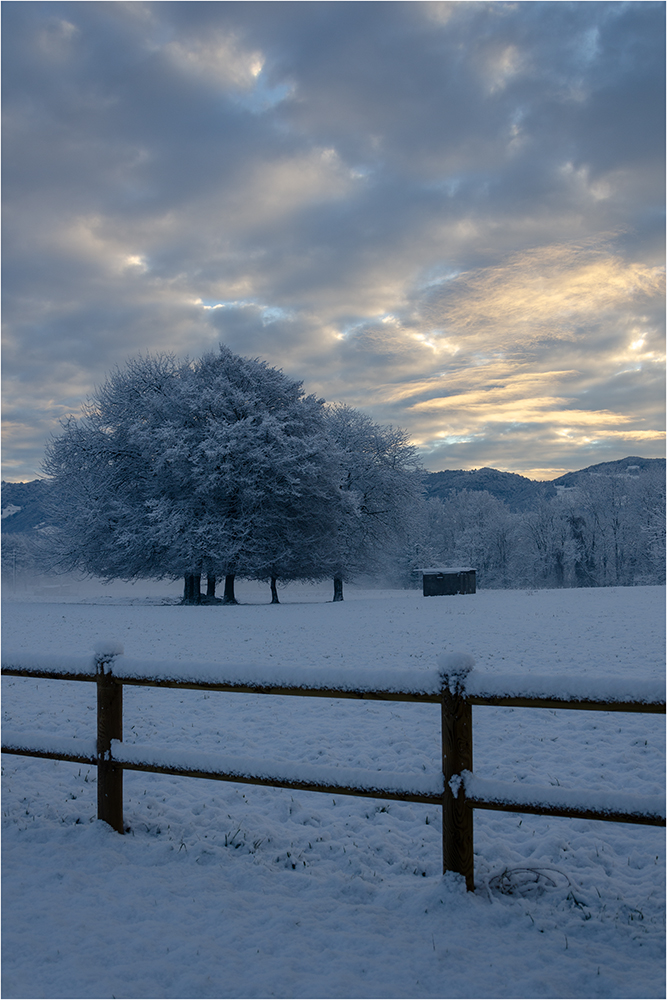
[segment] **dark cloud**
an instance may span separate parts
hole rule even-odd
[[[113,366],[139,350],[197,354],[223,340],[238,352],[265,357],[321,395],[367,408],[375,418],[407,425],[430,467],[489,465],[546,475],[628,453],[659,454],[662,422],[662,250],[664,195],[664,7],[657,3],[198,3],[3,3],[6,461],[12,479],[37,475],[45,438]]]

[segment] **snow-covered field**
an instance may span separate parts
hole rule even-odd
[[[95,768],[6,755],[3,759],[3,996],[7,998],[472,997],[662,997],[664,993],[664,832],[658,828],[479,811],[475,812],[475,893],[467,894],[457,877],[441,875],[441,816],[435,807],[125,772],[125,837],[96,822]],[[481,672],[645,679],[664,676],[664,587],[547,591],[489,591],[463,597],[423,598],[417,593],[347,589],[344,604],[329,604],[330,586],[286,588],[281,606],[269,606],[267,588],[239,583],[240,607],[177,607],[160,587],[103,590],[92,583],[82,596],[4,602],[4,650],[87,653],[107,637],[122,642],[128,657],[206,662],[385,668],[430,665],[442,651],[469,651]],[[125,688],[125,741],[271,760],[348,766],[424,775],[440,770],[438,706]],[[651,795],[664,789],[664,717],[660,716],[475,707],[475,774],[503,781]],[[82,683],[6,678],[2,686],[6,727],[69,736],[94,736],[94,688]]]

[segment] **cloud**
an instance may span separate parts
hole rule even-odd
[[[652,4],[361,3],[349,4],[60,3],[56,5],[4,4],[5,74],[4,219],[6,458],[12,479],[37,475],[45,440],[64,413],[74,412],[109,369],[141,350],[196,355],[223,341],[240,353],[265,357],[320,395],[365,408],[375,419],[406,425],[429,467],[491,465],[542,475],[638,450],[660,455],[664,385],[662,238],[664,190],[662,11]]]
[[[434,295],[425,315],[433,322],[437,322],[452,337],[465,337],[467,343],[492,339],[499,349],[544,339],[577,339],[582,328],[599,325],[618,315],[619,310],[632,309],[644,302],[658,303],[664,292],[664,268],[625,261],[608,244],[596,242],[587,244],[564,243],[534,248],[511,256],[499,264],[462,274],[446,284],[443,293]]]
[[[244,90],[252,88],[262,70],[263,58],[260,52],[244,51],[234,36],[221,32],[205,38],[197,38],[190,41],[173,40],[166,44],[162,51],[172,60],[180,71],[192,74],[219,86]]]

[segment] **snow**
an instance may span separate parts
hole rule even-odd
[[[2,669],[21,669],[29,672],[40,673],[45,672],[55,674],[75,675],[89,675],[94,676],[96,670],[94,657],[90,654],[84,655],[75,652],[70,654],[66,653],[55,654],[45,653],[36,654],[22,651],[7,651],[3,649],[2,658]]]
[[[58,736],[52,736],[42,733],[31,733],[27,731],[10,730],[3,725],[2,730],[2,745],[8,749],[29,751],[35,751],[39,753],[57,753],[64,757],[87,758],[89,762],[93,762],[97,757],[96,738],[87,738],[79,739],[75,737],[68,739]]]
[[[665,819],[665,796],[639,796],[627,793],[611,792],[599,792],[587,790],[572,790],[552,787],[546,788],[522,784],[493,781],[482,779],[468,772],[463,772],[462,777],[466,794],[469,798],[493,802],[513,804],[520,806],[540,806],[551,808],[587,809],[606,813],[621,812],[636,816],[647,816]]]
[[[303,667],[293,664],[188,664],[178,661],[143,661],[122,658],[114,661],[110,671],[115,677],[179,681],[185,683],[200,683],[244,685],[258,688],[275,686],[316,690],[407,692],[415,694],[437,695],[442,684],[436,667],[406,670],[394,668],[350,667],[328,663],[324,665]]]
[[[108,637],[96,642],[94,650],[94,656],[96,661],[100,661],[112,657],[124,654],[124,645],[115,639]]]
[[[441,773],[430,775],[410,774],[409,778],[402,774],[343,767],[325,767],[309,764],[247,758],[239,759],[197,752],[177,751],[143,744],[128,746],[114,739],[111,745],[111,756],[115,760],[131,764],[145,764],[174,769],[185,769],[204,772],[219,772],[241,778],[257,777],[267,782],[292,783],[299,782],[331,788],[363,788],[370,794],[374,791],[394,792],[435,797],[443,794],[443,777]]]
[[[475,893],[466,893],[458,877],[441,875],[441,810],[436,806],[124,771],[125,837],[96,822],[95,767],[5,754],[3,759],[4,997],[664,997],[664,831],[653,827],[475,810]],[[128,653],[116,660],[203,666],[375,672],[378,678],[394,670],[432,678],[440,656],[466,650],[486,684],[512,675],[543,688],[544,679],[573,675],[598,689],[664,681],[664,587],[549,592],[483,591],[467,600],[349,587],[344,603],[330,604],[331,585],[285,588],[281,606],[270,606],[268,588],[239,582],[240,607],[174,607],[166,587],[138,599],[137,589],[97,591],[93,580],[86,598],[4,603],[4,641],[19,657],[52,655],[71,663],[69,652],[91,663],[90,651],[113,635]],[[415,788],[440,776],[439,705],[125,687],[123,753],[226,758],[282,772],[361,771]],[[532,795],[531,788],[643,799],[664,794],[664,720],[656,715],[474,707],[474,780]],[[3,681],[5,726],[14,733],[84,745],[95,736],[95,684],[7,676]]]
[[[635,702],[665,704],[665,684],[663,679],[648,680],[636,676],[631,672],[624,676],[615,678],[601,677],[591,677],[583,675],[534,676],[505,674],[501,677],[480,674],[473,671],[466,675],[464,689],[466,694],[472,697],[513,697],[610,702]]]
[[[474,572],[475,570],[471,567],[432,567],[428,568],[417,569],[416,572],[420,572],[425,575],[444,574],[456,574],[464,572]]]
[[[183,663],[183,661],[119,659],[124,647],[116,641],[108,641],[91,656],[32,654],[12,652],[2,653],[3,669],[20,669],[39,674],[82,676],[95,674],[96,660],[108,658],[105,672],[122,679],[191,684],[269,688],[299,689],[307,691],[372,692],[432,696],[439,695],[443,678],[450,678],[461,692],[476,698],[530,698],[608,702],[638,702],[646,704],[665,704],[665,681],[641,679],[631,675],[617,678],[593,678],[582,676],[540,676],[504,674],[500,677],[472,671],[475,660],[469,653],[455,652],[436,657],[436,666],[402,671],[395,668],[340,667],[327,664],[318,668],[280,665]]]

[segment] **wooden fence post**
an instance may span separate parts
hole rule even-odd
[[[444,780],[443,819],[443,872],[453,871],[464,875],[468,891],[474,890],[473,825],[473,809],[466,805],[462,782],[453,790],[449,782],[466,770],[472,772],[473,756],[472,706],[461,692],[461,683],[466,675],[444,674],[443,678],[442,695],[442,761]]]
[[[123,818],[123,769],[110,762],[109,758],[112,740],[122,740],[122,700],[123,686],[104,670],[112,662],[112,658],[98,656],[97,664],[97,818],[106,822],[119,833],[124,833]]]

